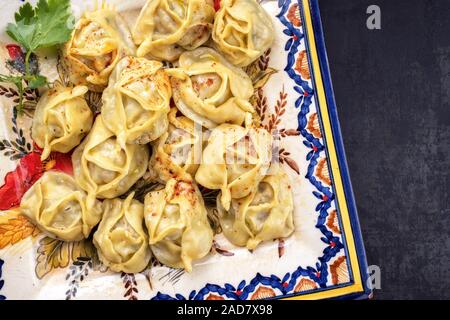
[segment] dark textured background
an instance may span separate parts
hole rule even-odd
[[[319,0],[331,73],[348,162],[369,263],[379,265],[381,269],[381,290],[375,290],[375,299],[450,298],[450,96],[450,0]],[[382,29],[373,31],[366,29],[366,9],[371,4],[380,5],[382,16]]]

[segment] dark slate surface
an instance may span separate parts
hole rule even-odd
[[[319,0],[330,66],[343,136],[369,264],[379,265],[381,269],[381,290],[375,290],[375,299],[450,298],[450,72],[450,0]],[[371,3],[381,6],[382,20],[382,30],[371,31],[366,28],[366,9]]]

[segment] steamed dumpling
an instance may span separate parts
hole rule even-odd
[[[210,36],[215,13],[213,0],[147,0],[138,18],[133,31],[133,38],[136,45],[138,45],[137,56],[140,57],[148,55],[153,58],[160,60],[171,61],[175,61],[184,50],[192,50],[200,46],[208,40]]]
[[[117,137],[121,144],[130,143],[145,144],[156,139],[166,132],[168,125],[167,114],[170,108],[171,89],[169,79],[162,67],[162,63],[155,61],[151,61],[144,58],[126,57],[117,64],[110,78],[108,86],[103,93],[102,98],[103,103],[101,115],[104,123]]]
[[[164,182],[172,178],[176,178],[186,180],[190,180],[194,177],[201,159],[205,134],[204,133],[201,126],[196,124],[187,117],[177,115],[178,109],[172,108],[168,115],[169,121],[169,127],[168,132],[164,134],[161,138],[154,143],[152,156],[149,165],[149,169],[155,179]]]
[[[220,9],[217,13],[215,19],[212,35],[216,47],[232,64],[242,67],[246,66],[258,59],[264,52],[270,48],[274,40],[275,33],[271,18],[256,0],[222,0]]]
[[[149,242],[153,253],[160,262],[168,266],[175,268],[185,268],[189,273],[192,269],[192,262],[202,258],[207,255],[211,248],[213,239],[213,232],[207,218],[207,213],[200,193],[198,189],[192,182],[188,182],[172,179],[167,182],[165,189],[153,191],[147,194],[145,198],[145,208],[144,213],[145,221],[149,234]]]
[[[63,49],[63,64],[66,69],[70,82],[76,85],[82,84],[88,86],[90,90],[100,92],[105,88],[108,83],[108,79],[113,69],[121,58],[127,55],[133,55],[135,51],[135,47],[129,30],[125,22],[119,14],[113,9],[104,7],[95,11],[85,12],[75,26],[71,38],[65,45]]]
[[[236,67],[231,64],[213,49],[202,47],[190,52],[186,52],[182,54],[179,60],[179,67],[175,69],[171,69],[167,71],[171,77],[171,81],[173,89],[173,98],[178,109],[186,116],[196,122],[208,128],[213,128],[222,123],[230,123],[239,125],[243,123],[247,113],[253,113],[254,109],[248,101],[254,92],[252,82],[248,75],[241,69]]]
[[[78,241],[88,237],[93,227],[97,225],[101,218],[101,203],[96,200],[93,206],[88,207],[86,203],[86,196],[85,192],[78,188],[73,178],[65,173],[59,172],[48,171],[26,192],[21,201],[20,208],[22,213],[32,220],[44,233],[53,238],[68,241]]]
[[[142,177],[147,169],[149,157],[149,152],[147,146],[127,144],[124,147],[119,144],[116,136],[106,128],[101,117],[99,115],[95,121],[92,130],[80,146],[74,152],[72,156],[72,160],[75,178],[80,187],[88,193],[90,200],[96,197],[101,199],[118,197],[127,191],[138,179]]]
[[[293,211],[293,202],[292,193],[288,177],[282,170],[273,175],[269,175],[259,182],[257,189],[253,191],[246,197],[239,199],[233,199],[229,210],[225,210],[218,199],[219,220],[224,234],[227,239],[235,245],[240,246],[245,246],[251,250],[255,249],[261,242],[290,236],[294,232]]]
[[[202,161],[195,175],[195,179],[198,183],[207,188],[213,190],[221,190],[221,194],[220,198],[223,207],[228,210],[230,206],[231,198],[236,199],[244,197],[256,190],[258,184],[266,174],[269,168],[272,155],[272,137],[269,132],[262,128],[254,128],[249,126],[245,128],[240,126],[227,124],[222,124],[212,131],[202,155]]]
[[[52,151],[67,153],[75,147],[79,145],[83,137],[88,133],[91,128],[93,120],[93,114],[85,100],[83,95],[89,90],[84,86],[77,86],[72,88],[56,85],[55,87],[47,91],[40,99],[36,107],[32,125],[32,136],[37,145],[43,149],[41,157],[42,160],[46,159]]]
[[[104,210],[102,219],[97,230],[94,234],[93,239],[94,244],[97,249],[100,260],[112,270],[116,272],[135,273],[140,272],[146,268],[151,258],[151,253],[148,244],[148,237],[143,227],[144,219],[143,221],[144,208],[143,204],[133,198],[134,193],[132,193],[124,200],[119,199],[105,200],[103,203]]]

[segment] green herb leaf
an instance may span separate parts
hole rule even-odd
[[[69,0],[40,0],[34,10],[29,3],[24,4],[15,15],[15,24],[9,23],[6,30],[8,35],[24,47],[28,51],[34,51],[40,48],[44,48],[63,43],[69,40],[71,33],[74,19],[71,13]]]
[[[40,0],[36,8],[36,16],[41,28],[39,35],[39,40],[36,40],[37,48],[50,47],[54,45],[63,43],[69,40],[71,35],[73,24],[74,26],[74,18],[71,13],[69,0]]]
[[[33,8],[30,3],[26,2],[23,6],[19,8],[19,11],[15,13],[15,19],[16,21],[25,20],[26,24],[30,24],[30,19],[34,17],[35,13],[35,12]]]
[[[47,84],[47,80],[45,76],[35,74],[30,72],[30,58],[32,53],[38,49],[45,48],[64,43],[70,39],[71,34],[74,23],[74,18],[70,9],[70,0],[39,0],[34,9],[28,2],[19,8],[19,11],[15,13],[15,23],[8,23],[6,30],[7,34],[24,48],[26,49],[25,62],[25,75],[21,76],[14,76],[0,75],[0,82],[5,82],[14,84],[18,90],[19,97],[18,110],[20,114],[23,108],[24,90],[24,80],[30,89],[36,89]]]
[[[32,89],[36,89],[40,87],[45,86],[47,83],[47,79],[45,76],[39,75],[33,75],[27,78],[28,82],[28,88]]]
[[[0,73],[0,82],[9,83],[14,84],[18,89],[21,88],[22,88],[22,83],[23,79],[22,76],[17,76],[1,75]]]
[[[32,51],[34,50],[30,47],[33,39],[35,30],[34,26],[24,24],[23,21],[18,21],[16,26],[16,24],[9,23],[7,26],[7,30],[6,31],[9,36],[24,47],[27,51]]]

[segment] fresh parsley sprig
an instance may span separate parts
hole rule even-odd
[[[6,82],[14,84],[17,88],[19,93],[19,98],[18,111],[21,112],[23,107],[24,82],[29,89],[35,89],[46,85],[47,81],[46,77],[42,75],[30,72],[30,58],[32,53],[39,49],[52,47],[59,44],[62,44],[69,40],[72,32],[74,19],[70,7],[70,0],[39,0],[34,9],[27,1],[15,14],[15,23],[8,23],[6,31],[8,35],[26,50],[24,62],[25,64],[25,73],[22,75],[0,75],[0,82]]]

